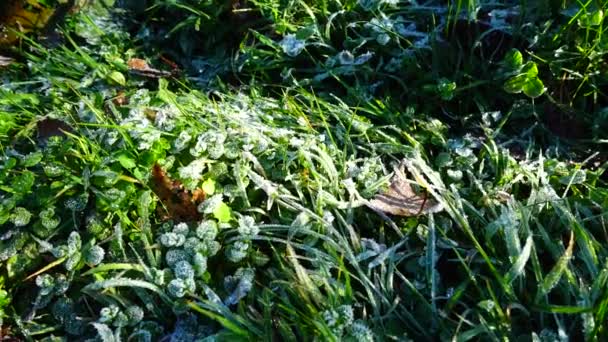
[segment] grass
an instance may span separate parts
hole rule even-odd
[[[26,340],[278,340],[380,341],[389,340],[604,340],[607,335],[608,282],[606,151],[604,129],[606,125],[605,2],[430,2],[423,4],[386,1],[299,1],[204,2],[146,1],[145,6],[109,1],[92,2],[64,19],[58,41],[20,34],[21,42],[4,48],[16,61],[1,69],[0,95],[0,311],[1,335]],[[387,191],[399,166],[403,167],[413,194],[397,205],[419,205],[420,209],[398,217],[373,206],[371,200]],[[165,71],[163,78],[149,78],[133,71],[132,58],[145,58],[151,67]]]

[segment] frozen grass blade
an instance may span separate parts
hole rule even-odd
[[[512,283],[515,279],[523,274],[526,265],[530,257],[531,252],[533,247],[533,240],[532,236],[528,236],[519,256],[517,258],[513,264],[511,268],[505,277],[505,282]]]
[[[548,274],[544,278],[537,292],[535,301],[539,302],[541,298],[547,294],[557,285],[563,274],[568,267],[568,265],[572,256],[574,245],[574,232],[570,232],[570,237],[567,248]]]

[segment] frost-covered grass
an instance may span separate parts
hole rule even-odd
[[[24,36],[23,46],[11,48],[18,61],[1,70],[0,103],[0,320],[3,335],[46,341],[101,339],[105,341],[281,340],[379,341],[386,340],[601,340],[607,337],[608,275],[606,154],[605,147],[606,108],[603,22],[607,4],[530,4],[517,8],[514,1],[444,4],[389,1],[307,2],[252,1],[232,13],[223,2],[149,2],[148,12],[131,3],[96,2],[66,20],[63,44],[51,48]],[[369,200],[389,187],[393,170],[401,166],[426,199],[444,210],[406,217],[392,216],[371,207]],[[182,182],[181,194],[203,190],[205,197],[188,216],[174,215],[173,200],[162,199],[153,165],[158,164],[170,180]],[[174,60],[181,69],[174,77],[151,79],[128,72],[128,59],[146,57],[154,68],[169,70],[162,60]]]

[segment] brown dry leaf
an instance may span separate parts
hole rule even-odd
[[[389,188],[383,192],[378,194],[371,200],[369,204],[371,208],[384,213],[399,216],[404,216],[408,217],[428,214],[442,211],[443,207],[427,193],[417,193],[413,188],[410,181],[406,179],[403,168],[396,169]]]
[[[129,99],[125,94],[123,91],[119,91],[117,95],[113,98],[112,97],[112,102],[117,106],[124,106],[128,104],[129,104]]]
[[[18,35],[14,31],[25,33],[31,32],[45,27],[54,13],[55,9],[46,7],[33,0],[9,0],[7,1],[0,1],[0,45],[8,45],[13,43],[19,39]]]
[[[164,205],[167,213],[163,213],[164,218],[168,219],[172,219],[183,222],[201,220],[201,215],[197,209],[198,205],[203,202],[205,198],[205,194],[202,189],[198,189],[191,193],[189,190],[185,189],[182,183],[177,180],[172,180],[162,168],[155,162],[152,171],[152,189]]]
[[[146,60],[137,58],[132,58],[127,61],[127,65],[130,72],[141,76],[155,78],[168,77],[172,75],[172,73],[167,71],[158,70],[150,67]]]
[[[132,58],[127,61],[127,64],[129,68],[129,69],[140,70],[145,70],[150,69],[150,68],[147,62],[143,59],[136,58]]]
[[[13,335],[14,330],[11,326],[7,325],[0,325],[0,341],[5,342],[19,342],[23,341],[23,340],[14,336]]]

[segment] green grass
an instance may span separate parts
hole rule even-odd
[[[605,2],[431,2],[423,4],[383,1],[257,1],[233,3],[192,1],[149,1],[142,6],[97,1],[64,19],[60,44],[25,36],[19,45],[4,48],[18,60],[0,71],[0,148],[0,322],[2,334],[28,340],[63,341],[95,338],[103,341],[282,340],[364,341],[379,340],[604,340],[608,334],[608,269],[606,125]],[[401,217],[374,210],[369,201],[388,187],[399,164],[427,202],[443,206],[439,212]],[[188,190],[203,189],[207,198],[197,206],[198,219],[185,222],[171,215],[171,203],[160,200],[151,170],[156,163]],[[128,71],[128,59],[145,57],[152,67],[169,71],[166,60],[174,61],[181,70],[164,79],[144,78]]]

